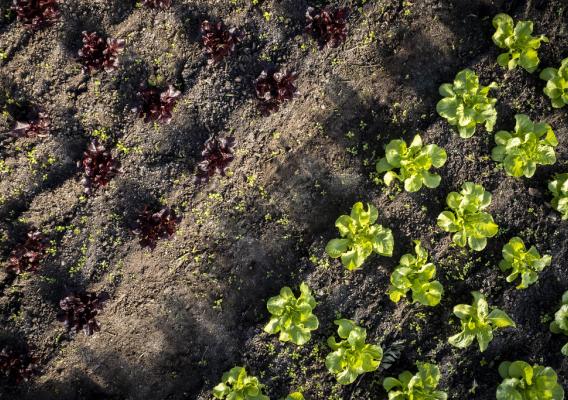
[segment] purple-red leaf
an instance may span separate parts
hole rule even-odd
[[[41,261],[46,257],[47,241],[43,234],[38,229],[33,228],[27,233],[27,237],[25,242],[18,245],[13,249],[8,259],[7,270],[10,274],[18,275],[25,272],[35,272],[39,268]]]
[[[95,32],[90,32],[82,31],[83,42],[83,46],[78,52],[79,60],[83,65],[83,67],[86,72],[94,70],[101,70],[103,69],[108,72],[114,71],[119,65],[118,55],[123,51],[125,42],[123,39],[119,39],[107,38],[106,40],[101,37]]]
[[[46,113],[42,112],[37,112],[29,115],[25,121],[20,121],[16,120],[16,124],[14,128],[10,131],[8,133],[10,136],[18,138],[25,137],[43,137],[47,136],[50,131],[51,125],[50,121]]]
[[[255,89],[257,97],[259,101],[259,108],[264,115],[269,115],[270,113],[278,111],[280,104],[292,99],[296,93],[297,89],[294,83],[297,78],[298,73],[289,71],[280,72],[274,69],[263,70],[261,74],[255,81]]]
[[[85,193],[89,195],[94,191],[101,187],[106,186],[114,176],[121,172],[120,164],[112,155],[110,151],[96,141],[92,141],[83,155],[83,159],[78,164],[84,169],[84,176],[81,182],[84,186]]]
[[[4,346],[0,351],[0,374],[11,384],[19,384],[23,382],[29,381],[36,371],[35,359],[26,352],[13,349],[12,347]]]
[[[198,172],[196,177],[197,183],[202,183],[207,182],[216,172],[224,176],[225,175],[225,171],[229,164],[234,158],[233,149],[235,144],[235,140],[233,137],[229,137],[220,139],[212,137],[205,142],[202,153],[203,160],[198,165]]]
[[[236,46],[242,39],[244,35],[235,28],[227,29],[222,21],[214,24],[206,20],[201,25],[202,39],[205,51],[210,57],[209,63],[218,62],[235,51]]]
[[[137,227],[134,232],[138,235],[141,246],[154,249],[158,240],[163,238],[170,239],[175,233],[179,219],[176,215],[175,211],[168,207],[165,207],[157,211],[153,211],[146,205],[140,214],[137,220]]]
[[[103,307],[103,303],[110,297],[105,291],[98,294],[91,292],[76,292],[74,291],[60,301],[60,305],[61,311],[58,315],[58,320],[64,323],[65,328],[69,331],[73,330],[77,333],[83,329],[85,335],[91,335],[95,332],[100,331],[100,325],[96,319],[99,312]]]
[[[33,30],[37,30],[43,27],[51,24],[56,21],[59,16],[59,11],[58,0],[13,0],[12,8],[15,12],[18,20],[29,29]]]
[[[141,0],[142,5],[144,5],[150,8],[162,9],[166,9],[170,7],[171,5],[171,0]]]
[[[169,85],[168,89],[161,91],[157,88],[154,87],[142,88],[137,94],[140,100],[141,104],[133,109],[134,111],[138,113],[139,117],[143,117],[145,122],[157,121],[163,124],[167,124],[171,122],[173,109],[178,99],[181,95],[180,91],[176,90],[174,86]]]
[[[337,47],[346,40],[348,29],[347,24],[348,12],[347,8],[335,8],[327,7],[320,9],[309,7],[306,13],[306,31],[312,35],[318,42],[321,49],[327,45],[331,47]]]

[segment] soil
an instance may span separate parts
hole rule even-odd
[[[499,362],[518,359],[553,367],[568,390],[568,360],[559,352],[567,337],[550,333],[548,326],[568,285],[568,225],[551,206],[547,183],[556,173],[568,171],[568,108],[554,110],[543,93],[544,81],[520,68],[507,72],[495,63],[500,50],[493,44],[491,19],[498,11],[535,22],[535,33],[545,33],[551,41],[540,49],[541,66],[557,66],[568,54],[568,3],[560,0],[367,0],[344,2],[352,8],[349,37],[342,47],[322,50],[304,32],[306,7],[316,3],[302,0],[266,0],[255,6],[249,0],[173,0],[171,10],[154,11],[125,0],[79,0],[62,2],[60,22],[31,34],[7,12],[11,0],[1,0],[0,39],[0,105],[12,98],[41,105],[52,119],[53,132],[45,138],[0,139],[0,262],[5,263],[13,246],[21,241],[29,225],[37,226],[51,238],[53,251],[38,272],[3,286],[0,295],[0,344],[30,347],[41,370],[32,381],[16,386],[1,381],[0,399],[212,399],[211,389],[228,369],[239,364],[261,379],[270,398],[279,399],[298,389],[309,399],[387,399],[381,379],[414,368],[415,361],[434,361],[442,371],[441,387],[453,399],[495,399]],[[552,125],[559,140],[556,165],[539,167],[533,179],[509,178],[490,158],[494,137],[481,128],[471,140],[462,140],[436,112],[437,88],[465,67],[477,71],[483,84],[497,81],[498,129],[511,129],[517,112]],[[441,170],[441,187],[412,194],[374,182],[374,165],[392,138],[410,139],[416,134],[447,149],[448,161]],[[334,221],[357,201],[373,202],[379,209],[379,223],[392,228],[396,242],[393,258],[372,256],[358,272],[349,272],[323,252],[327,241],[337,236]],[[365,374],[352,385],[340,386],[325,368],[326,339],[335,333],[334,318],[352,318],[368,330],[368,341],[403,350],[389,370]],[[501,230],[479,254],[454,247],[448,234],[436,227],[436,216],[445,209],[445,196],[466,181],[480,183],[494,195],[490,210]],[[320,328],[303,348],[281,342],[262,331],[269,318],[265,302],[285,285],[296,289],[305,280],[315,293]],[[386,294],[390,273],[417,238],[428,249],[446,291],[440,305],[434,309],[401,301],[395,305]],[[472,290],[482,290],[491,304],[505,311],[517,322],[517,329],[500,329],[484,354],[474,345],[463,351],[448,345],[447,338],[459,330],[451,309],[455,304],[470,303]],[[76,164],[95,132],[106,130],[124,169],[105,189],[85,198]],[[98,318],[102,330],[92,336],[67,334],[56,317],[60,299],[73,289],[109,292],[111,298]],[[554,260],[529,289],[516,290],[497,266],[504,243],[518,235]],[[259,115],[252,82],[270,62],[298,72],[299,96],[267,118]],[[149,79],[175,85],[183,94],[170,125],[148,125],[131,112],[138,86]],[[118,72],[84,74],[76,60],[83,29],[128,40]],[[174,239],[160,242],[153,251],[142,249],[133,230],[138,212],[147,204],[173,206],[183,218]],[[228,177],[216,177],[205,185],[195,185],[194,177],[203,144],[211,135],[236,137],[236,157]],[[204,19],[221,20],[248,33],[234,56],[210,66],[200,44],[199,24]],[[3,117],[0,132],[10,129],[8,118]]]

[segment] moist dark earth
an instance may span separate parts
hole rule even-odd
[[[507,72],[495,63],[500,50],[491,42],[493,16],[499,12],[535,22],[535,34],[546,34],[551,41],[540,48],[541,67],[557,67],[568,54],[568,3],[558,0],[500,1],[461,0],[357,1],[329,4],[350,6],[349,37],[339,48],[319,50],[316,42],[304,33],[306,7],[323,4],[301,0],[264,1],[174,0],[170,10],[155,11],[126,0],[74,0],[62,2],[59,22],[35,33],[28,32],[8,11],[11,1],[2,0],[0,26],[0,105],[10,98],[42,105],[54,126],[47,138],[0,138],[0,262],[4,263],[32,224],[52,239],[52,251],[38,273],[2,286],[0,297],[0,345],[27,346],[37,359],[38,373],[31,381],[16,386],[1,381],[0,399],[212,399],[211,389],[228,369],[239,364],[261,379],[270,398],[279,399],[298,389],[309,399],[387,399],[381,379],[414,368],[415,361],[435,362],[442,371],[441,387],[453,399],[493,399],[500,380],[496,367],[504,360],[523,360],[555,368],[561,384],[568,389],[568,360],[559,352],[567,337],[551,334],[548,326],[568,285],[568,225],[551,206],[547,183],[557,173],[568,171],[568,109],[553,109],[543,91],[544,81],[520,68]],[[484,85],[497,81],[498,129],[512,130],[517,112],[551,124],[559,140],[556,165],[539,167],[533,179],[511,178],[490,159],[494,136],[480,127],[473,139],[462,140],[436,112],[439,84],[450,82],[463,67],[476,71]],[[379,210],[379,222],[393,230],[396,248],[392,258],[373,256],[360,271],[350,272],[324,254],[327,241],[338,236],[333,222],[357,201],[372,202]],[[448,161],[440,170],[442,185],[412,194],[381,184],[373,169],[391,138],[410,139],[416,134],[447,149]],[[334,334],[336,317],[351,318],[367,329],[369,342],[402,349],[400,357],[388,370],[368,373],[349,386],[340,386],[325,368],[326,338]],[[494,195],[490,210],[501,230],[480,253],[457,248],[436,225],[436,216],[445,209],[445,196],[466,181],[478,182]],[[265,302],[285,285],[296,290],[303,280],[314,290],[320,327],[304,347],[282,343],[262,330],[269,318]],[[390,301],[386,293],[391,271],[419,238],[435,263],[446,294],[435,308]],[[475,344],[464,351],[450,346],[446,339],[459,331],[451,310],[455,304],[471,303],[471,290],[482,290],[491,305],[508,312],[518,328],[498,330],[487,351],[481,354]],[[110,298],[98,319],[102,330],[91,336],[68,334],[56,317],[60,300],[72,289],[109,292]],[[105,188],[85,198],[77,163],[91,139],[104,129],[124,171]],[[530,288],[517,291],[498,268],[503,245],[517,235],[554,260]],[[258,112],[253,83],[262,70],[273,63],[298,72],[298,97],[267,118]],[[173,85],[183,92],[169,125],[148,125],[131,111],[138,86],[149,79]],[[83,29],[127,40],[118,71],[84,74],[76,59]],[[153,251],[142,249],[133,231],[138,212],[147,204],[172,206],[182,218],[174,239],[159,242]],[[196,185],[194,177],[204,143],[211,135],[236,137],[236,155],[227,177],[216,177],[204,185]],[[206,19],[239,27],[247,34],[235,53],[219,64],[208,65],[200,40],[199,24]],[[6,115],[0,121],[0,133],[11,129]]]

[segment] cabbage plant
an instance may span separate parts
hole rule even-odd
[[[561,63],[559,69],[551,68],[546,68],[540,73],[540,78],[547,81],[546,87],[544,88],[544,92],[551,100],[553,108],[561,108],[568,104],[568,58],[565,58]]]
[[[432,281],[436,274],[436,266],[432,263],[428,261],[428,253],[421,245],[420,241],[415,241],[415,251],[416,255],[410,254],[404,254],[401,258],[398,265],[391,275],[390,280],[391,284],[387,292],[390,298],[393,302],[397,302],[406,295],[409,290],[412,292],[412,303],[416,302],[428,306],[434,306],[440,303],[443,292],[443,286],[437,281]]]
[[[490,205],[492,197],[490,193],[485,191],[483,186],[469,182],[465,182],[460,193],[454,192],[449,193],[446,199],[447,205],[453,211],[445,211],[440,214],[437,219],[438,226],[447,232],[454,233],[453,238],[453,242],[462,248],[468,245],[472,250],[481,251],[486,247],[487,239],[496,235],[498,231],[498,226],[494,221],[492,216],[488,213],[483,211]]]
[[[504,272],[510,271],[510,274],[506,277],[507,282],[512,282],[520,277],[521,281],[516,288],[521,289],[527,288],[538,280],[538,273],[551,264],[551,255],[546,255],[541,257],[537,249],[533,245],[527,250],[523,241],[518,237],[513,237],[502,249],[503,260],[499,264],[500,269]]]
[[[469,138],[473,136],[476,130],[477,125],[484,123],[487,131],[492,132],[497,119],[497,112],[495,108],[496,98],[487,97],[491,89],[497,88],[497,84],[493,82],[486,86],[480,85],[478,76],[471,70],[467,69],[461,71],[457,74],[453,83],[445,83],[440,86],[439,92],[444,98],[439,101],[436,108],[439,115],[446,119],[450,125],[455,126],[461,138]]]
[[[291,341],[293,343],[300,346],[308,342],[311,337],[311,331],[316,330],[319,326],[319,322],[316,316],[312,312],[316,305],[316,303],[311,291],[306,283],[301,283],[300,288],[300,294],[297,298],[289,287],[284,287],[280,290],[280,294],[269,299],[267,303],[267,309],[272,315],[271,319],[264,328],[264,331],[270,334],[275,334],[280,333],[279,340],[283,342]]]
[[[383,352],[380,346],[366,343],[366,330],[356,325],[353,321],[346,319],[341,319],[333,322],[338,326],[338,334],[341,340],[337,343],[334,336],[328,338],[327,343],[332,352],[327,355],[325,363],[330,373],[334,374],[338,382],[343,385],[352,384],[359,375],[377,370],[383,357]]]
[[[553,180],[549,182],[548,187],[551,192],[553,196],[551,203],[552,207],[556,210],[561,214],[563,220],[568,219],[568,173],[564,173],[560,174],[557,174]]]
[[[471,305],[461,304],[455,306],[453,310],[454,314],[461,320],[461,332],[450,337],[447,341],[452,345],[459,348],[466,348],[472,344],[474,340],[477,340],[481,352],[485,351],[489,344],[493,338],[493,330],[499,328],[512,327],[516,326],[510,317],[502,310],[495,308],[489,312],[489,306],[484,295],[479,292],[475,291],[472,293],[474,300]]]
[[[551,332],[558,334],[563,334],[568,336],[568,291],[565,291],[562,297],[562,304],[559,310],[555,314],[555,318],[553,322],[551,322],[550,327]],[[563,355],[568,356],[568,342],[562,347],[561,351]]]
[[[537,68],[540,62],[537,51],[542,42],[549,42],[545,35],[532,36],[533,30],[533,21],[518,21],[516,25],[511,17],[503,12],[494,17],[492,22],[496,30],[492,37],[494,43],[500,48],[507,51],[498,56],[497,61],[500,66],[512,70],[518,65],[530,73],[534,72]]]
[[[447,400],[447,393],[436,389],[440,380],[440,372],[438,366],[428,363],[417,363],[418,372],[413,375],[410,371],[405,371],[398,375],[398,379],[391,377],[387,377],[383,382],[383,387],[388,393],[388,400]]]
[[[353,207],[350,215],[342,215],[336,221],[335,225],[338,229],[342,238],[330,240],[326,247],[326,251],[329,256],[333,258],[341,258],[342,265],[349,270],[355,270],[359,269],[367,258],[373,253],[386,256],[392,256],[394,245],[394,239],[391,230],[375,223],[378,218],[378,211],[372,204],[367,204],[367,209],[366,211],[362,202],[356,202]]]
[[[438,174],[434,174],[429,172],[432,167],[439,168],[445,164],[447,157],[446,151],[435,144],[423,145],[420,135],[416,135],[408,147],[404,140],[392,140],[386,147],[386,153],[384,158],[380,159],[376,166],[377,173],[385,173],[383,180],[388,187],[395,178],[404,183],[405,190],[409,192],[415,192],[420,190],[424,186],[431,188],[435,188],[439,186],[441,178]],[[398,173],[393,170],[398,169]]]
[[[496,400],[564,400],[564,391],[562,387],[558,382],[558,378],[556,372],[551,368],[538,365],[531,365],[523,361],[516,361],[512,362],[506,361],[500,364],[499,369],[499,373],[503,379],[502,383],[497,387]]]
[[[516,123],[514,132],[502,131],[497,132],[495,136],[495,141],[497,145],[492,151],[492,159],[502,164],[507,174],[514,177],[524,176],[528,178],[532,177],[536,170],[537,165],[553,165],[556,161],[555,148],[558,144],[557,139],[550,125],[543,123],[533,123],[527,115],[521,114],[515,115]]]
[[[262,392],[263,386],[255,376],[248,376],[244,367],[233,367],[231,370],[223,374],[222,378],[222,382],[217,385],[213,388],[213,396],[218,399],[237,400],[270,400],[268,396],[264,395]]]

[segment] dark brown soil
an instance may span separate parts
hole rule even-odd
[[[496,368],[502,360],[520,359],[553,367],[568,389],[568,360],[559,353],[567,338],[549,333],[548,325],[568,284],[568,226],[551,207],[547,183],[555,173],[568,171],[568,109],[552,109],[538,77],[519,68],[508,73],[495,64],[499,51],[491,41],[491,18],[500,11],[535,22],[536,33],[545,33],[551,41],[541,47],[541,66],[557,66],[568,54],[568,4],[561,0],[351,0],[350,35],[342,47],[319,51],[315,42],[303,34],[305,9],[314,2],[302,0],[266,0],[254,7],[249,0],[174,0],[171,10],[158,12],[135,6],[133,0],[73,0],[64,2],[59,24],[31,34],[6,13],[11,0],[0,0],[0,105],[12,98],[41,104],[52,118],[53,133],[45,138],[0,140],[0,256],[3,263],[30,223],[42,229],[53,241],[54,254],[48,257],[39,273],[3,286],[0,297],[0,344],[29,345],[42,371],[31,382],[15,387],[2,383],[0,399],[208,399],[224,371],[241,364],[262,380],[272,400],[298,389],[312,400],[386,399],[381,379],[411,368],[416,360],[437,362],[443,374],[441,385],[451,399],[493,400],[500,379]],[[473,139],[463,140],[436,114],[437,88],[466,66],[478,72],[483,83],[498,82],[498,129],[510,129],[518,112],[552,125],[559,140],[556,165],[539,168],[533,179],[511,179],[489,158],[494,137],[481,128]],[[383,154],[383,146],[395,137],[409,139],[419,131],[426,142],[444,146],[449,154],[439,189],[410,194],[372,183],[373,164]],[[325,243],[336,235],[334,221],[357,201],[369,201],[378,206],[380,223],[394,229],[395,255],[370,258],[361,271],[350,273],[324,254]],[[334,319],[340,315],[366,326],[370,340],[388,348],[400,340],[403,354],[388,371],[368,373],[351,386],[339,386],[325,368],[326,338],[335,332]],[[445,195],[466,181],[476,181],[494,194],[490,210],[502,230],[483,252],[473,253],[452,246],[450,236],[436,227],[436,217],[445,207]],[[305,280],[315,292],[320,328],[303,348],[283,343],[261,331],[268,318],[265,301],[283,286],[296,287]],[[421,239],[437,265],[445,294],[440,306],[433,308],[391,302],[386,294],[390,273],[401,255],[410,251],[413,239]],[[475,345],[463,351],[450,346],[446,339],[458,330],[451,312],[454,304],[469,303],[471,290],[479,290],[517,322],[518,328],[500,330],[484,354]],[[85,200],[76,164],[95,130],[103,129],[126,149],[118,154],[124,170],[108,187]],[[71,289],[105,290],[112,295],[99,319],[103,330],[92,336],[68,335],[56,318],[59,300]],[[554,259],[534,286],[517,291],[497,268],[504,243],[517,234]],[[257,112],[252,82],[270,62],[298,71],[299,97],[266,119]],[[170,125],[153,127],[131,113],[137,87],[150,78],[173,84],[184,93]],[[83,30],[96,31],[128,40],[119,71],[84,75],[75,59]],[[142,250],[133,231],[137,214],[147,203],[175,206],[183,220],[173,241],[160,241],[154,251]],[[238,149],[229,175],[197,187],[193,179],[204,141],[212,134],[236,136]],[[235,55],[219,65],[208,65],[199,40],[199,24],[203,19],[221,20],[248,33]],[[0,121],[0,132],[10,129],[5,118]]]

